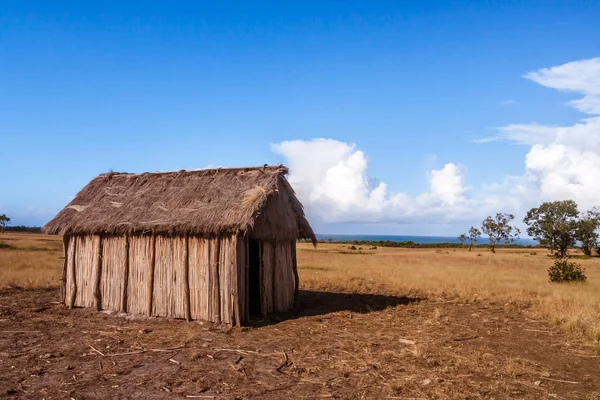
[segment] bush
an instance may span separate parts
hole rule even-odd
[[[356,246],[352,245],[352,246],[348,248],[351,250],[356,250],[357,249]]]
[[[585,274],[585,269],[582,268],[580,264],[573,262],[569,261],[566,257],[555,261],[553,266],[550,267],[548,271],[550,282],[584,282],[588,279]]]

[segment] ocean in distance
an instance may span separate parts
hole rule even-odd
[[[326,241],[331,240],[335,242],[366,241],[371,241],[375,242],[380,241],[405,242],[411,241],[415,243],[422,244],[451,243],[460,243],[456,237],[434,236],[421,236],[399,235],[369,235],[347,234],[316,234],[317,239]],[[534,239],[527,238],[516,239],[515,244],[526,246],[529,245],[538,245]],[[488,238],[481,237],[477,244],[485,244],[489,243]]]

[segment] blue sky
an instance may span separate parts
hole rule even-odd
[[[585,208],[600,203],[585,176],[596,168],[600,147],[583,146],[598,139],[600,124],[585,122],[585,132],[552,130],[556,126],[571,128],[600,114],[593,107],[600,93],[600,40],[600,2],[536,1],[521,2],[401,1],[154,2],[0,1],[0,136],[3,145],[0,160],[0,213],[7,213],[15,224],[41,225],[48,221],[94,176],[109,170],[136,172],[287,163],[292,168],[290,178],[319,233],[456,234],[492,211],[514,212],[520,220],[526,208],[544,199],[574,198]],[[583,98],[593,106],[578,107],[565,103]],[[549,128],[532,140],[529,133],[541,126]],[[575,148],[565,135],[581,141]],[[569,172],[555,177],[557,169]]]

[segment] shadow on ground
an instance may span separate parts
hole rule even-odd
[[[256,319],[252,319],[249,324],[256,327],[268,325],[280,322],[286,320],[304,317],[326,315],[332,313],[343,311],[355,313],[366,313],[383,310],[389,307],[394,307],[400,305],[407,305],[424,300],[424,298],[409,297],[403,296],[390,296],[374,294],[348,293],[325,292],[319,291],[300,290],[296,302],[294,309],[289,311],[270,316],[268,320]]]

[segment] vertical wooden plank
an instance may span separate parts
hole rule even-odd
[[[191,321],[190,291],[189,274],[189,239],[187,233],[184,237],[183,258],[184,265],[183,278],[184,294],[184,298],[185,318],[187,322]]]
[[[63,247],[63,261],[61,273],[60,286],[59,298],[61,303],[65,303],[66,297],[66,291],[67,275],[68,263],[69,259],[68,255],[69,237],[65,235],[62,237]]]
[[[101,287],[102,265],[102,238],[99,234],[94,237],[95,241],[95,247],[96,251],[95,258],[95,271],[93,291],[95,302],[95,306],[97,311],[102,311],[102,298]]]
[[[125,250],[123,260],[123,281],[122,279],[123,284],[122,297],[121,295],[122,300],[121,311],[127,312],[127,294],[129,275],[129,239],[128,235],[124,235],[124,238],[123,238]]]
[[[75,303],[77,293],[77,289],[76,276],[77,278],[76,269],[77,243],[77,237],[73,235],[73,241],[72,250],[73,248],[71,259],[71,283],[69,303],[68,304],[69,308],[73,308]]]
[[[263,317],[265,317],[274,311],[274,302],[275,298],[274,291],[274,274],[275,270],[274,259],[274,243],[266,241],[260,241],[261,255],[260,257],[261,263],[260,267],[262,288],[261,292],[262,296],[261,306]]]
[[[220,314],[221,322],[227,324],[231,323],[230,299],[231,293],[229,259],[230,238],[222,237],[220,240],[219,265],[219,292]]]
[[[240,304],[239,285],[239,274],[238,245],[238,236],[234,234],[231,238],[230,254],[229,261],[230,278],[231,284],[230,283],[231,293],[230,301],[232,318],[231,316],[232,324],[237,326],[241,326]]]
[[[281,297],[278,292],[282,285],[278,281],[277,275],[278,271],[277,258],[277,247],[275,242],[269,243],[271,250],[271,267],[272,277],[271,283],[272,297],[273,295],[272,301],[273,307],[272,305],[273,312],[279,311],[279,304]]]
[[[212,241],[213,242],[211,246],[212,251],[211,258],[212,261],[211,266],[211,273],[210,282],[211,286],[210,290],[211,296],[211,322],[221,322],[220,311],[220,301],[219,297],[220,293],[219,282],[219,270],[220,256],[219,258],[220,251],[221,241],[218,237]]]
[[[152,315],[153,303],[154,282],[154,278],[156,257],[156,235],[152,234],[150,241],[150,253],[149,274],[148,279],[147,302],[147,313],[150,317]]]
[[[237,255],[237,265],[236,265],[238,280],[238,302],[237,302],[239,317],[240,318],[239,322],[240,326],[244,325],[247,321],[247,315],[246,311],[247,307],[246,281],[245,277],[246,257],[247,250],[246,247],[246,236],[237,236],[237,247],[236,251]]]
[[[246,320],[248,321],[250,317],[250,264],[249,266],[250,260],[250,248],[249,239],[247,235],[244,237],[245,249],[244,277],[245,304],[245,310]],[[260,252],[260,245],[259,247],[259,254]],[[259,255],[259,261],[260,259],[260,253]],[[260,270],[260,265],[258,267]]]
[[[298,297],[299,291],[299,278],[297,266],[296,249],[296,242],[295,240],[291,242],[291,250],[292,264],[294,279],[294,301],[296,301]]]

